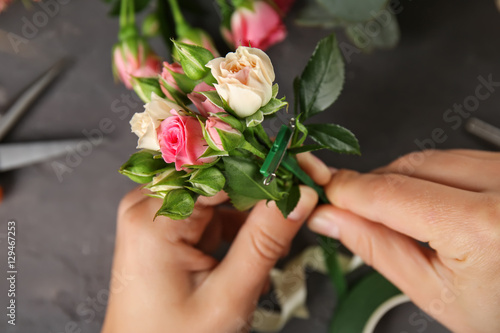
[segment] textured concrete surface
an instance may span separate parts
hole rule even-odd
[[[135,139],[130,132],[128,121],[133,112],[141,111],[141,105],[130,98],[134,95],[120,85],[114,84],[110,68],[110,48],[116,39],[117,21],[106,16],[108,7],[99,1],[72,1],[60,6],[56,14],[27,35],[16,52],[7,38],[9,32],[22,36],[26,20],[31,23],[41,9],[36,3],[31,11],[26,11],[19,2],[0,16],[0,104],[15,95],[37,75],[61,57],[70,55],[75,62],[29,112],[5,141],[12,142],[73,137],[83,138],[82,130],[98,131],[102,119],[109,119],[113,129],[105,142],[80,159],[67,155],[56,160],[72,169],[58,178],[50,161],[0,175],[0,182],[6,193],[0,208],[0,272],[6,272],[6,241],[7,221],[13,219],[17,222],[18,306],[17,326],[9,328],[5,321],[6,279],[0,277],[0,332],[36,333],[41,332],[99,332],[103,318],[114,243],[116,207],[121,197],[135,185],[115,171],[134,149]],[[332,109],[320,116],[323,120],[340,124],[351,129],[360,139],[363,157],[352,157],[321,153],[321,157],[331,165],[366,171],[389,162],[401,155],[419,148],[414,141],[429,139],[434,128],[442,128],[448,139],[435,148],[459,148],[492,149],[489,145],[465,133],[463,126],[455,130],[442,119],[445,111],[474,93],[480,75],[500,80],[500,45],[497,40],[500,29],[500,16],[492,1],[419,0],[402,2],[404,10],[398,17],[403,33],[400,45],[394,50],[376,52],[370,55],[354,54],[346,65],[347,81],[341,96]],[[300,73],[316,42],[329,31],[295,27],[289,18],[290,39],[270,50],[282,93],[292,99],[291,80]],[[334,304],[331,289],[325,277],[312,274],[308,282],[311,320],[292,320],[283,331],[325,333]],[[417,309],[409,305],[396,310],[380,324],[379,332],[445,332],[433,321],[414,323],[409,318]],[[480,103],[476,116],[500,127],[500,91]],[[315,236],[304,230],[297,238],[293,252],[315,241]]]

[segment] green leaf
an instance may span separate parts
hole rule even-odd
[[[342,89],[344,82],[344,65],[342,57],[338,47],[336,37],[332,34],[319,42],[305,69],[301,75],[298,89],[299,91],[299,97],[300,109],[303,114],[304,120],[328,108],[338,97]]]
[[[276,202],[277,205],[280,210],[285,218],[289,217],[288,216],[293,210],[296,206],[300,198],[300,189],[298,185],[294,184],[290,189],[287,195],[282,199]]]
[[[264,115],[262,111],[260,110],[259,110],[252,115],[245,118],[246,124],[247,127],[251,127],[259,125],[264,119]]]
[[[377,13],[386,8],[390,0],[357,0],[353,1],[339,0],[317,0],[319,4],[320,4],[331,13],[340,19],[351,22],[364,22],[374,18],[372,13]]]
[[[120,173],[127,176],[135,182],[143,184],[147,183],[152,181],[154,176],[159,173],[170,167],[163,159],[155,159],[154,155],[159,153],[153,151],[143,150],[132,155],[127,162],[124,163],[119,170]]]
[[[337,304],[342,304],[347,294],[347,282],[343,271],[340,263],[337,249],[341,243],[339,241],[334,239],[323,236],[319,236],[319,242],[323,252],[326,268],[327,266],[328,275],[334,287],[337,294]]]
[[[308,134],[308,131],[304,124],[301,122],[302,114],[299,114],[296,118],[295,124],[296,126],[292,140],[291,145],[292,148],[296,148],[302,146],[306,139]]]
[[[357,284],[353,288],[346,298],[335,312],[333,320],[330,329],[329,333],[355,333],[362,332],[365,325],[371,316],[380,305],[389,299],[402,293],[399,290],[381,275],[377,272],[373,272],[364,278]]]
[[[278,95],[279,90],[279,86],[276,82],[272,87],[272,98],[276,98],[277,94]]]
[[[208,50],[200,46],[183,43],[174,40],[173,42],[180,62],[185,73],[190,79],[195,80],[199,80],[203,78],[210,72],[210,68],[205,66],[208,62],[214,58],[213,54]]]
[[[186,219],[192,214],[194,207],[196,195],[188,190],[182,189],[168,191],[164,199],[162,207],[156,212],[155,218],[158,216],[165,216],[171,219],[175,220]]]
[[[225,177],[219,169],[215,167],[210,167],[212,168],[199,169],[191,173],[190,177],[188,181],[192,186],[190,189],[194,192],[204,196],[212,196],[216,194],[222,190],[225,184]]]
[[[259,109],[263,114],[264,115],[269,115],[274,113],[278,111],[287,106],[288,106],[288,102],[285,101],[284,98],[282,99],[271,98],[271,99],[267,104],[263,106]]]
[[[290,148],[286,151],[290,154],[298,154],[306,152],[316,151],[318,150],[327,149],[328,147],[321,145],[313,144],[311,145],[306,145],[293,148]]]
[[[278,201],[282,199],[284,193],[280,192],[276,181],[267,186],[263,184],[263,178],[259,171],[259,166],[251,160],[239,157],[230,157],[232,156],[222,158],[225,167],[226,185],[225,189],[228,194],[237,208],[246,206],[250,202],[257,202],[254,200],[246,200],[249,198],[259,200],[273,200]]]
[[[200,81],[195,81],[191,79],[184,74],[174,72],[174,71],[169,70],[170,73],[174,79],[177,85],[182,92],[187,94],[188,93],[192,92],[194,88],[199,82]]]
[[[149,103],[151,100],[151,93],[153,92],[160,97],[164,98],[165,96],[162,90],[158,79],[156,78],[132,77],[132,85],[134,90],[144,103]]]
[[[184,177],[187,173],[184,171],[176,171],[175,167],[172,164],[169,168],[157,176],[153,178],[152,183],[145,187],[154,192],[165,192],[170,191],[175,189],[179,189],[184,187],[185,181]]]
[[[251,208],[260,201],[260,199],[250,198],[230,189],[226,190],[230,198],[231,203],[237,210],[241,211],[245,211]]]
[[[345,128],[338,125],[330,124],[310,124],[305,126],[308,131],[308,135],[315,141],[320,144],[333,151],[341,153],[354,154],[360,155],[360,149],[359,144],[354,134]]]

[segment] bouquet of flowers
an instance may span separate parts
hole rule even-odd
[[[131,1],[124,1],[121,36],[125,35],[125,41],[114,48],[115,73],[127,86],[132,87],[146,103],[144,112],[136,113],[131,120],[132,131],[138,136],[137,152],[121,167],[120,172],[149,189],[153,196],[163,199],[163,207],[156,213],[174,219],[184,219],[191,215],[198,196],[212,196],[222,190],[228,193],[234,207],[241,210],[249,209],[260,200],[274,200],[285,217],[293,210],[299,199],[298,183],[304,183],[315,188],[323,198],[322,191],[299,167],[294,154],[326,148],[341,153],[359,154],[359,145],[353,134],[343,127],[332,124],[304,124],[307,120],[330,106],[338,97],[344,81],[344,67],[334,34],[320,41],[302,75],[295,80],[295,113],[291,128],[285,125],[273,144],[262,125],[264,120],[281,111],[288,112],[289,103],[283,98],[278,98],[279,90],[271,60],[263,50],[254,47],[242,46],[220,58],[207,34],[199,33],[202,38],[183,38],[172,40],[174,64],[164,63],[163,72],[159,73],[159,61],[131,24]],[[308,136],[316,144],[303,145]],[[171,1],[174,11],[178,10],[175,1]]]

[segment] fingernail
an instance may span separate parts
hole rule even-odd
[[[329,214],[326,212],[317,212],[309,221],[309,227],[314,231],[321,234],[337,239],[339,238],[339,228],[331,214]]]

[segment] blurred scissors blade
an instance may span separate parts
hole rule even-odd
[[[22,143],[0,144],[0,172],[7,171],[51,159],[75,150],[78,145],[83,140],[65,140],[63,141],[50,141],[42,142]]]
[[[499,147],[500,147],[500,129],[494,126],[479,119],[475,118],[471,118],[466,124],[467,131]]]
[[[29,107],[36,99],[63,70],[67,62],[67,59],[62,59],[54,65],[46,72],[34,81],[14,102],[0,118],[0,142],[12,127],[20,118]]]

